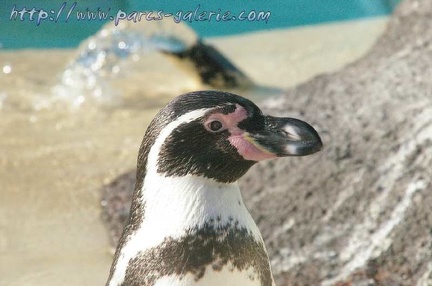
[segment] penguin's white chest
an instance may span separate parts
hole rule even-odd
[[[166,276],[161,278],[156,281],[155,286],[218,286],[225,285],[248,286],[262,286],[260,280],[255,278],[253,273],[253,269],[250,268],[242,271],[240,271],[231,265],[227,265],[220,270],[214,270],[211,266],[207,267],[205,272],[203,276],[198,280],[192,275],[188,275],[181,277],[176,275]]]
[[[144,218],[139,227],[129,233],[119,254],[109,286],[130,285],[124,281],[144,281],[140,285],[195,286],[230,285],[247,286],[272,285],[272,279],[267,255],[260,232],[243,203],[237,184],[219,184],[206,182],[206,179],[189,176],[181,178],[167,178],[160,176],[146,177],[145,186],[153,186],[147,189],[142,198],[146,205]]]

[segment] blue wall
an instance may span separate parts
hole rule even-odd
[[[86,21],[77,21],[77,11],[85,12],[87,8],[94,12],[99,10],[113,16],[120,10],[130,14],[135,11],[142,11],[161,10],[165,13],[171,13],[175,15],[180,12],[184,15],[190,15],[196,10],[195,16],[189,24],[203,37],[238,34],[253,31],[292,27],[303,25],[317,24],[327,22],[348,20],[385,15],[391,13],[399,0],[237,0],[214,1],[204,0],[184,0],[175,2],[171,0],[108,0],[86,1],[82,0],[68,1],[32,0],[2,0],[0,4],[0,47],[4,49],[64,47],[75,47],[85,38],[95,33],[106,21],[98,20]],[[226,12],[230,12],[229,17],[238,17],[243,10],[246,17],[250,11],[255,11],[256,15],[260,11],[267,12],[268,21],[253,21],[243,20],[217,21],[215,14],[211,20],[197,21],[198,15],[203,12],[207,13],[204,18],[207,19],[210,11],[218,13],[220,18]],[[30,21],[30,14],[26,11],[22,22],[19,13],[24,7],[28,12],[33,8],[44,11],[38,11],[33,14],[33,21]],[[47,20],[41,20],[37,26],[37,18],[46,16]],[[67,13],[74,7],[68,19]],[[65,4],[61,13],[59,13],[64,2]]]

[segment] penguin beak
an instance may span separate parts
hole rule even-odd
[[[265,116],[265,125],[263,130],[252,132],[248,132],[245,139],[251,143],[257,148],[276,157],[293,156],[303,156],[315,153],[321,150],[323,146],[321,139],[315,129],[306,122],[292,118],[281,118],[269,116]]]

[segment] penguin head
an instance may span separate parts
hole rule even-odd
[[[235,94],[216,91],[199,91],[184,94],[177,97],[166,106],[158,113],[149,126],[143,140],[138,159],[138,179],[142,180],[146,173],[155,172],[165,177],[190,175],[205,177],[220,183],[229,183],[237,180],[246,173],[249,168],[257,162],[262,160],[288,156],[302,156],[318,152],[322,147],[322,142],[317,132],[307,123],[297,119],[267,116],[251,101]]]

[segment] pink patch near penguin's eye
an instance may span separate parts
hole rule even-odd
[[[214,113],[209,116],[205,122],[204,126],[208,131],[213,132],[219,132],[227,129],[233,134],[232,132],[236,132],[237,124],[247,118],[248,114],[246,109],[240,105],[237,104],[234,112],[228,114],[218,113]],[[215,122],[220,122],[222,126],[218,129],[213,129],[217,123]]]
[[[235,147],[237,151],[245,160],[256,161],[260,161],[262,160],[276,158],[277,156],[254,143],[253,139],[248,137],[247,132],[246,132],[238,127],[238,123],[239,123],[248,117],[248,113],[246,109],[240,105],[237,104],[234,112],[228,114],[216,113],[211,114],[204,123],[205,128],[212,133],[227,130],[229,131],[231,135],[228,139],[231,145]],[[222,124],[218,130],[213,130],[212,125],[217,125],[216,121]]]
[[[272,159],[277,157],[276,155],[253,143],[253,139],[249,138],[247,133],[244,133],[236,135],[230,136],[228,139],[231,144],[235,147],[240,155],[246,160],[255,161],[259,161],[267,159]]]

